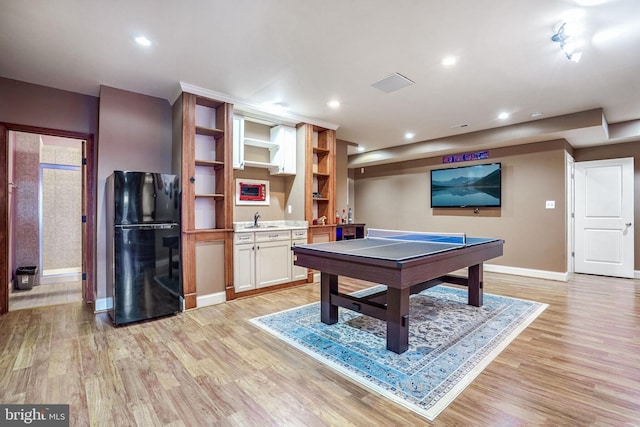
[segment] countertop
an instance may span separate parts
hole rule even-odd
[[[238,222],[234,222],[233,227],[234,232],[250,232],[281,229],[280,230],[308,229],[308,221],[286,220],[280,220],[278,221],[258,221],[258,227],[254,227],[254,223],[252,221]]]

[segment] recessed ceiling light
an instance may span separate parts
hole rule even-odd
[[[457,60],[458,59],[454,56],[447,56],[443,58],[441,62],[443,66],[451,66],[456,64]]]
[[[150,46],[151,44],[151,42],[147,37],[143,36],[139,36],[135,38],[135,41],[139,44],[143,46]]]
[[[340,102],[337,100],[332,100],[327,103],[327,104],[330,108],[335,109],[339,108],[340,106]]]
[[[405,139],[411,139],[415,137],[415,133],[413,132],[406,132],[404,136]]]
[[[509,113],[505,112],[503,112],[498,115],[498,117],[499,119],[504,120],[508,118],[509,118]]]

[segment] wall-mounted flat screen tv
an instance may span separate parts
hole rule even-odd
[[[452,168],[431,170],[431,208],[460,207],[501,207],[501,163],[492,163]]]

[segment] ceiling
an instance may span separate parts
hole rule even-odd
[[[602,126],[579,126],[552,132],[529,131],[525,142],[561,136],[577,147],[640,139],[640,73],[640,0],[535,0],[515,2],[511,0],[328,0],[320,2],[293,0],[184,0],[89,1],[79,0],[3,0],[0,4],[0,76],[96,96],[101,84],[173,101],[181,89],[180,82],[227,96],[233,101],[259,108],[264,103],[280,102],[290,109],[283,115],[311,119],[337,127],[338,138],[365,147],[367,152],[351,157],[370,155],[372,151],[427,141],[449,141],[447,150],[463,149],[465,139],[486,139],[489,128],[520,129],[525,126],[573,113],[598,111],[606,118]],[[570,62],[551,38],[563,22],[583,21],[583,56],[579,63]],[[394,73],[399,73],[416,83],[388,94],[370,85]],[[153,42],[149,47],[138,46],[133,39],[143,33]],[[445,67],[440,61],[449,54],[457,57],[457,64]],[[628,131],[611,134],[607,126],[618,123]],[[327,107],[327,102],[335,99],[342,103],[338,109]],[[496,118],[501,111],[511,114],[505,121]],[[416,134],[411,140],[403,136],[409,131]]]

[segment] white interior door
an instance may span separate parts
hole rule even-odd
[[[634,237],[632,220],[634,215],[634,193],[633,158],[618,159],[583,162],[575,162],[575,272],[629,278],[634,277]]]

